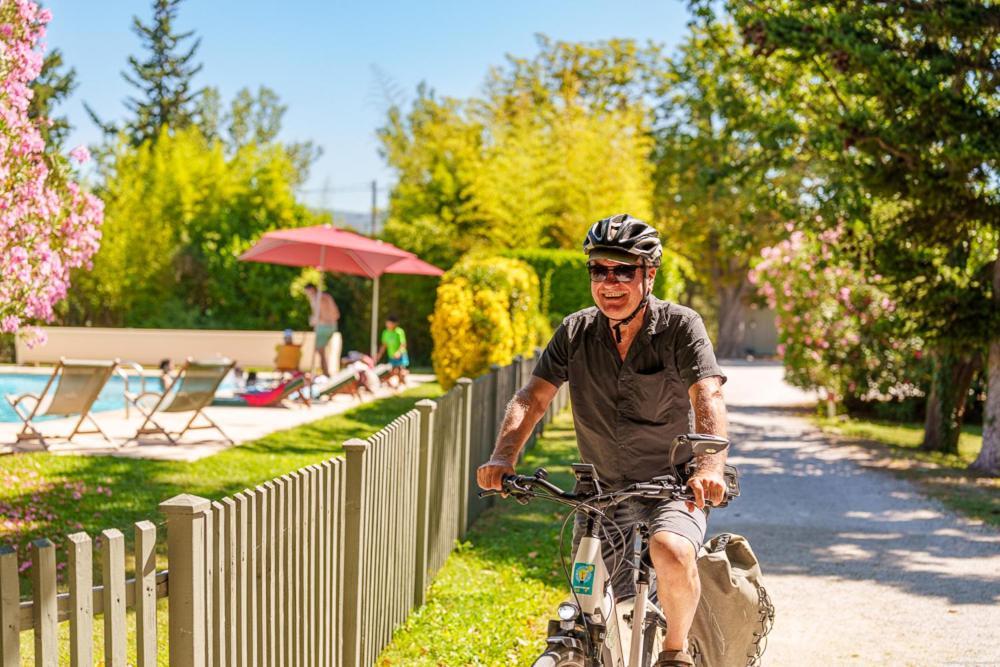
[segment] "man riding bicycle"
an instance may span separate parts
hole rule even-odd
[[[483,489],[501,490],[503,476],[512,474],[521,449],[562,383],[568,381],[581,460],[594,465],[602,483],[613,489],[667,474],[691,458],[690,449],[675,452],[675,460],[670,460],[670,448],[676,437],[693,431],[726,437],[726,411],[721,388],[726,379],[717,362],[701,317],[693,310],[658,299],[650,293],[663,252],[657,231],[638,219],[623,213],[594,223],[584,242],[595,306],[567,316],[553,335],[528,382],[510,400],[491,459],[478,468],[477,481]],[[695,663],[688,652],[687,637],[701,594],[696,558],[706,534],[708,506],[721,503],[725,493],[724,467],[726,451],[700,457],[687,483],[695,502],[635,499],[617,506],[610,518],[628,532],[638,519],[649,527],[650,554],[657,577],[658,598],[669,627],[657,667],[684,667]],[[632,584],[627,573],[614,583],[616,595],[627,595]],[[578,522],[574,527],[574,545],[580,540],[583,528]]]

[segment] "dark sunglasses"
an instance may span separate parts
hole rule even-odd
[[[627,283],[634,280],[639,267],[628,265],[619,265],[612,267],[608,267],[595,264],[589,264],[588,269],[591,281],[598,283],[607,281],[609,273],[613,275],[616,282]]]

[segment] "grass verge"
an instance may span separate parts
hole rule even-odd
[[[558,557],[558,532],[564,515],[556,505],[538,501],[524,506],[498,499],[497,506],[484,513],[452,554],[429,588],[426,605],[414,611],[403,626],[397,629],[392,640],[375,663],[380,666],[528,665],[544,648],[547,622],[566,595],[567,587]],[[546,428],[546,433],[519,467],[527,472],[541,465],[549,469],[553,483],[566,488],[574,482],[568,466],[577,456],[571,414],[565,413]],[[567,552],[571,538],[571,526],[566,531]]]
[[[981,427],[965,426],[960,437],[958,455],[920,450],[923,433],[923,424],[904,424],[862,420],[816,418],[817,424],[823,431],[853,438],[856,444],[867,446],[876,456],[867,466],[887,469],[918,484],[925,493],[936,498],[952,509],[972,518],[1000,527],[1000,479],[980,476],[970,472],[967,467],[976,457],[982,445]]]

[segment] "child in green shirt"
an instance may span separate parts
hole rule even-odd
[[[380,339],[381,343],[377,356],[377,360],[381,359],[383,354],[387,354],[387,359],[392,368],[391,377],[397,377],[397,387],[405,384],[409,362],[407,351],[405,331],[399,325],[399,318],[391,313],[386,319],[386,323]]]

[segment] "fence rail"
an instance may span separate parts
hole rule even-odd
[[[32,545],[32,600],[20,601],[17,556],[11,547],[0,546],[0,665],[7,667],[22,664],[21,631],[33,630],[35,665],[59,665],[58,626],[68,622],[71,665],[94,664],[93,630],[95,617],[103,616],[105,665],[126,665],[126,609],[135,609],[135,653],[138,666],[156,665],[163,646],[157,640],[156,600],[168,597],[169,663],[181,666],[270,665],[325,665],[352,667],[372,664],[411,609],[422,604],[431,579],[441,569],[454,545],[489,504],[476,496],[475,469],[490,455],[509,397],[527,380],[538,353],[471,380],[464,379],[437,401],[424,400],[369,438],[344,442],[345,455],[308,466],[217,501],[184,494],[160,503],[165,516],[168,571],[155,572],[157,528],[146,520],[134,524],[136,576],[126,580],[124,535],[116,529],[102,531],[99,550],[101,585],[94,586],[93,540],[84,532],[67,536],[68,591],[57,592],[56,544],[42,539]],[[563,387],[530,439],[530,448],[546,423],[568,403],[568,393]]]

